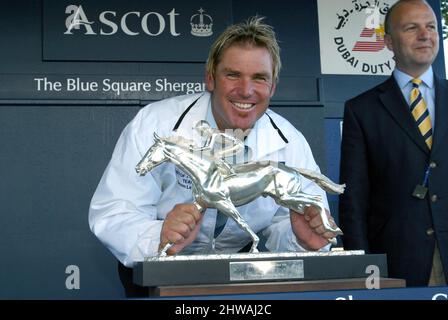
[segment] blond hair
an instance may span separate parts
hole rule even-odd
[[[273,64],[272,76],[274,81],[278,83],[280,68],[281,70],[280,49],[273,28],[269,25],[263,23],[264,17],[255,16],[250,18],[243,22],[229,26],[215,41],[212,45],[209,54],[206,64],[206,72],[214,77],[215,75],[216,68],[220,61],[225,50],[231,46],[236,45],[250,45],[258,47],[263,47],[267,49],[271,56]]]

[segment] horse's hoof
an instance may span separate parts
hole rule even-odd
[[[162,250],[158,253],[158,257],[165,257],[167,256],[167,252],[174,244],[171,243],[167,243]]]
[[[332,237],[334,238],[330,238],[329,237],[328,242],[333,245],[337,245],[337,241],[336,237]]]
[[[331,230],[329,230],[337,235],[343,235],[343,234],[342,230],[338,227],[334,228],[331,228]]]

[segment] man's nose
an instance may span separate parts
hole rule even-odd
[[[247,97],[251,96],[253,93],[254,87],[252,81],[249,79],[241,79],[239,86],[239,92],[241,96]]]
[[[430,32],[427,28],[423,27],[424,28],[420,28],[418,32],[418,39],[423,40],[425,40],[430,38]]]

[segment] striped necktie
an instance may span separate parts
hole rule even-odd
[[[411,81],[413,88],[410,97],[410,108],[411,112],[422,135],[429,149],[431,149],[432,145],[432,127],[429,112],[425,102],[419,89],[419,85],[423,82],[419,79],[414,79]]]

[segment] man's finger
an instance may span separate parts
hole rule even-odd
[[[336,235],[335,233],[328,230],[323,226],[325,225],[320,225],[317,227],[313,228],[314,232],[326,238],[328,238],[335,237]]]
[[[337,237],[337,233],[336,235],[335,233],[330,231],[327,231],[323,233],[322,236],[323,237],[327,239],[329,239]]]
[[[195,228],[197,220],[195,218],[193,214],[185,213],[187,214],[180,215],[174,218],[177,224],[183,225],[187,225],[191,231]]]
[[[202,216],[201,211],[199,211],[196,205],[192,204],[190,204],[186,209],[187,212],[191,214],[194,218],[195,222],[197,222]]]
[[[318,215],[319,215],[320,209],[316,208],[316,207],[311,205],[311,206],[306,207],[304,210],[304,214],[305,216],[309,216],[311,219]]]
[[[172,230],[168,230],[166,233],[162,242],[165,243],[178,243],[184,240],[186,237],[180,233],[176,231]]]
[[[308,222],[311,228],[316,228],[324,224],[323,223],[323,222],[320,216],[318,215],[313,218]]]

